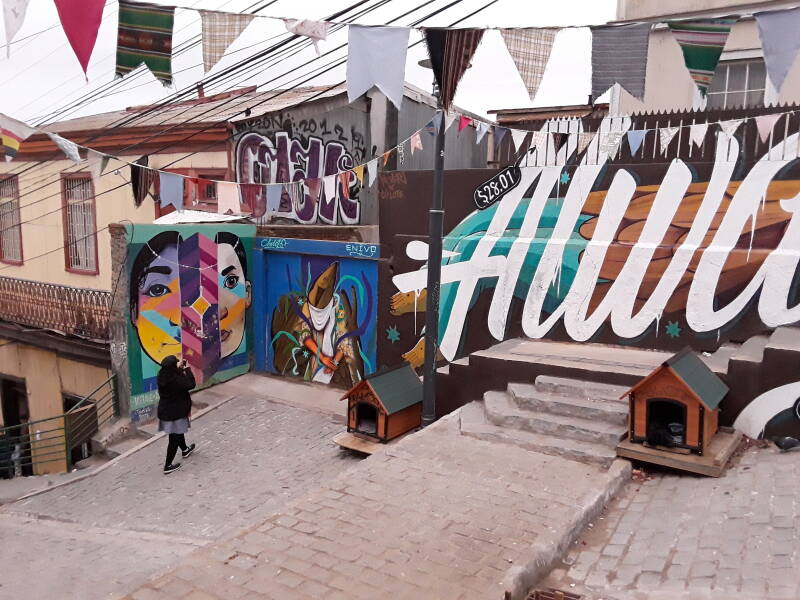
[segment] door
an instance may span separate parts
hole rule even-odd
[[[24,380],[14,378],[2,377],[0,381],[0,403],[5,431],[5,438],[0,446],[0,476],[26,476],[34,474],[31,462],[31,450],[28,426],[30,416],[26,386]]]

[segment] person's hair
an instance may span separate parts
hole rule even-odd
[[[177,356],[173,355],[167,355],[160,363],[161,367],[165,369],[176,369],[179,363]]]
[[[178,245],[181,240],[180,234],[176,231],[166,231],[158,234],[146,242],[142,247],[133,263],[130,273],[129,296],[129,311],[131,315],[138,314],[138,297],[139,289],[145,277],[144,272],[145,270],[165,248],[171,245]]]
[[[215,239],[215,243],[219,244],[224,243],[232,246],[239,260],[245,275],[247,275],[247,260],[246,251],[240,237],[232,233],[224,231],[216,233]]]

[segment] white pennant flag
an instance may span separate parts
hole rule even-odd
[[[664,127],[659,130],[660,141],[660,145],[661,153],[665,154],[668,147],[670,143],[677,133],[679,128],[678,126],[672,126],[668,127]]]
[[[10,46],[11,42],[22,26],[24,21],[29,2],[29,0],[2,0],[4,17],[4,21],[7,50],[7,57],[10,57]]]
[[[595,132],[583,132],[576,134],[577,138],[576,142],[577,146],[577,153],[579,154],[583,152],[593,140],[595,136]]]
[[[734,119],[720,122],[719,125],[722,132],[727,139],[731,139],[739,127],[743,120],[744,119]]]
[[[338,175],[336,174],[326,176],[322,179],[325,196],[327,201],[329,202],[335,198],[337,194],[337,184]]]
[[[75,143],[60,136],[54,133],[47,133],[48,136],[69,159],[76,163],[80,163],[82,160],[80,156],[78,147]]]
[[[511,134],[515,149],[518,153],[522,150],[525,140],[530,132],[529,131],[512,129]]]
[[[476,144],[481,142],[481,141],[488,131],[490,126],[486,123],[482,122],[478,122],[476,129]]]
[[[287,30],[292,34],[305,36],[311,40],[318,55],[320,55],[320,51],[318,45],[318,41],[325,41],[329,32],[331,26],[331,22],[309,20],[283,19]]]
[[[703,123],[699,124],[695,124],[691,125],[690,130],[690,136],[691,142],[695,144],[698,148],[701,146],[705,138],[708,127],[708,123]]]
[[[366,164],[368,174],[369,186],[372,186],[374,182],[377,175],[378,167],[378,159],[374,159],[370,161]]]
[[[449,130],[449,129],[458,117],[459,115],[454,112],[447,112],[445,119],[445,132]]]
[[[772,132],[775,125],[782,115],[780,114],[770,114],[766,115],[763,115],[756,117],[756,123],[760,139],[764,144]]]
[[[351,103],[375,86],[399,109],[403,98],[406,59],[410,29],[402,27],[371,27],[356,25],[348,25],[348,51],[346,77],[348,99]]]
[[[625,132],[621,131],[609,131],[601,133],[600,151],[610,156],[614,156],[616,153]]]
[[[202,48],[204,69],[206,73],[213,68],[222,57],[227,49],[239,36],[255,17],[255,15],[200,10],[202,37]]]
[[[535,148],[544,150],[544,146],[546,146],[550,134],[546,131],[540,130],[535,132],[534,131],[532,138],[530,146],[531,150]]]
[[[91,149],[87,150],[87,160],[89,163],[89,167],[94,180],[97,181],[102,175],[109,162],[110,156],[103,154]]]

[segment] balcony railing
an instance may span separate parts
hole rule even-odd
[[[31,327],[58,331],[65,334],[94,339],[107,340],[109,336],[108,328],[111,295],[108,291],[79,288],[5,277],[0,277],[0,319]]]

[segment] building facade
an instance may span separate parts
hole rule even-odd
[[[618,115],[691,109],[721,110],[764,106],[800,102],[800,66],[796,62],[789,72],[780,92],[775,91],[767,76],[756,21],[751,17],[742,17],[731,30],[706,98],[700,95],[685,66],[681,49],[664,23],[656,24],[650,36],[644,100],[640,101],[618,86],[614,88],[611,97],[611,112]],[[617,23],[641,20],[723,17],[730,14],[791,7],[793,3],[770,0],[743,1],[709,0],[694,3],[687,0],[618,0]]]

